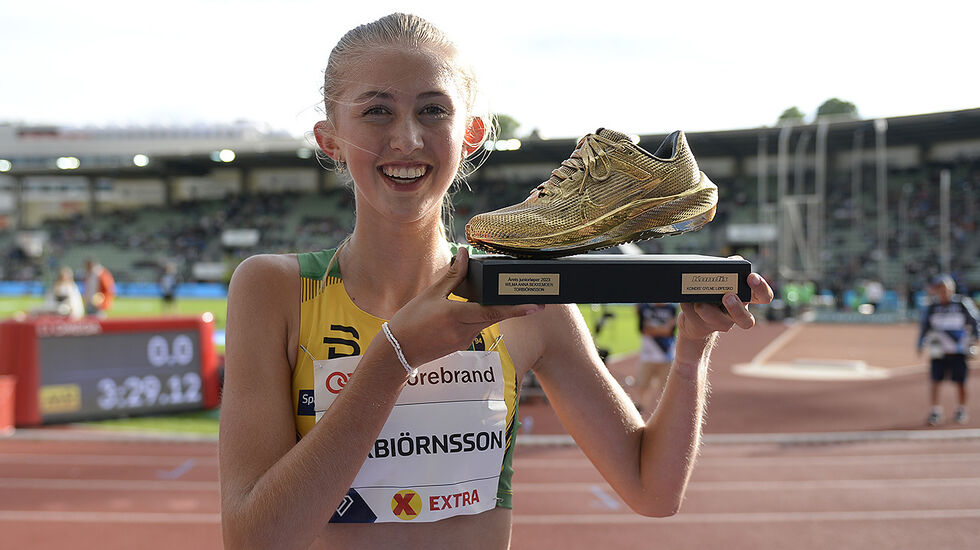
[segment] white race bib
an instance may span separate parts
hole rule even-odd
[[[495,507],[497,487],[506,446],[506,407],[502,367],[499,354],[492,351],[459,351],[421,366],[416,379],[405,386],[346,497],[330,522],[431,522],[455,516],[481,513]],[[314,401],[317,421],[327,411],[356,369],[360,356],[314,361]]]

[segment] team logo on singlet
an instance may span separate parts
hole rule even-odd
[[[392,512],[398,518],[402,520],[412,520],[416,518],[422,510],[422,500],[418,493],[410,489],[406,489],[398,492],[393,495],[391,503]]]

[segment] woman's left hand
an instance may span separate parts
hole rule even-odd
[[[755,324],[755,319],[748,308],[748,304],[743,303],[736,294],[730,293],[723,296],[722,305],[705,303],[681,303],[682,314],[678,318],[678,336],[695,340],[708,338],[713,332],[726,332],[736,325],[744,329],[752,328]],[[773,291],[763,277],[756,273],[750,273],[747,279],[751,292],[750,304],[769,304],[773,298]]]

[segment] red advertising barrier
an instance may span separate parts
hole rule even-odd
[[[0,375],[0,437],[12,434],[15,427],[14,415],[15,405],[15,398],[16,378],[12,376]]]
[[[215,408],[219,403],[220,382],[217,356],[213,341],[213,318],[207,314],[202,317],[174,317],[143,319],[104,319],[89,318],[73,321],[59,317],[41,317],[0,322],[0,374],[16,377],[14,420],[19,427],[35,425]]]

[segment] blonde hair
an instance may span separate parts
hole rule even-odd
[[[489,113],[475,113],[479,93],[475,72],[471,66],[462,62],[459,48],[444,32],[423,18],[411,14],[393,13],[375,21],[357,26],[346,33],[338,42],[331,52],[324,72],[323,96],[325,121],[332,123],[334,116],[334,109],[342,95],[351,65],[367,54],[379,48],[398,47],[414,50],[428,50],[444,54],[446,69],[455,75],[465,109],[467,127],[474,118],[483,118],[487,130],[478,143],[465,143],[476,148],[473,154],[464,156],[461,160],[454,182],[443,201],[444,224],[452,226],[452,204],[451,197],[473,172],[485,161],[489,151],[482,146],[485,141],[494,139],[498,126]],[[337,170],[343,172],[345,167],[341,164],[333,163]]]

